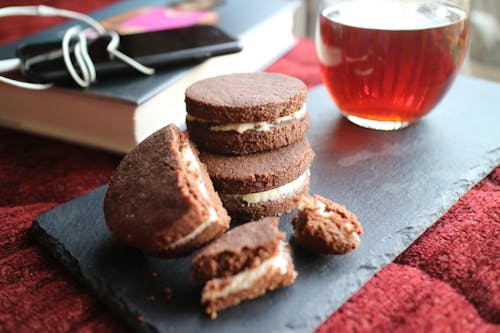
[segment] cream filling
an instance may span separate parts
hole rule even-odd
[[[200,165],[197,160],[195,156],[193,151],[190,146],[185,147],[187,148],[182,149],[181,153],[183,161],[187,169],[191,171],[195,174],[196,178],[195,180],[198,188],[202,194],[205,199],[210,200],[210,195],[209,197],[208,191],[204,183],[203,179],[201,175],[202,173]]]
[[[283,122],[295,119],[300,119],[304,117],[306,113],[307,109],[305,103],[301,109],[289,115],[285,116],[269,121],[256,122],[242,123],[232,123],[217,125],[210,126],[209,130],[217,132],[222,131],[235,131],[241,134],[248,130],[261,131],[268,131],[272,129],[276,125]],[[199,118],[188,115],[186,120],[192,121],[203,122],[208,123],[209,121]]]
[[[182,159],[188,170],[192,171],[196,177],[195,181],[197,186],[203,197],[209,201],[210,197],[208,191],[201,175],[202,173],[200,165],[197,160],[191,148],[188,145],[187,148],[184,148],[181,153],[182,155]],[[190,241],[196,237],[200,234],[213,223],[217,221],[218,217],[217,213],[214,207],[209,207],[209,218],[205,222],[201,224],[197,227],[190,233],[178,239],[169,246],[172,248],[186,243]]]
[[[339,229],[345,233],[346,237],[350,237],[354,239],[357,242],[361,241],[358,235],[353,229],[354,227],[352,223],[348,222],[344,223]],[[317,208],[316,210],[318,214],[329,219],[330,219],[331,215],[335,213],[332,212],[327,212],[326,210],[326,206],[323,202],[319,201],[317,201]]]
[[[304,184],[308,178],[310,174],[310,170],[309,169],[301,175],[296,179],[291,182],[276,188],[267,191],[245,194],[225,194],[222,196],[240,198],[244,201],[250,204],[253,204],[266,201],[275,201],[284,198],[288,197],[299,191]]]
[[[217,219],[217,214],[214,208],[210,206],[209,211],[210,216],[208,220],[201,224],[197,227],[190,233],[177,240],[173,243],[169,246],[173,248],[175,247],[186,243],[190,241],[196,237],[200,234],[213,223],[218,220]]]
[[[241,272],[232,277],[230,283],[225,286],[222,290],[213,290],[206,292],[205,297],[211,299],[221,298],[233,293],[252,288],[257,281],[271,271],[279,271],[280,275],[285,275],[288,270],[288,255],[286,249],[286,242],[280,241],[279,250],[277,255],[264,261],[258,266],[252,269]]]

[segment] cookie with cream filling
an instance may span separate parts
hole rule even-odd
[[[309,168],[314,155],[306,137],[297,142],[279,149],[247,155],[235,156],[224,155],[201,152],[200,159],[206,164],[208,172],[219,195],[232,219],[242,222],[259,219],[266,216],[278,216],[289,212],[295,207],[294,200],[303,194],[308,194],[310,173]]]
[[[169,125],[154,133],[140,143],[128,154],[124,157],[111,178],[104,201],[104,210],[106,222],[113,236],[124,243],[137,248],[148,254],[169,257],[176,257],[189,254],[220,235],[229,228],[230,219],[213,187],[204,165],[200,162],[196,148],[174,125]]]
[[[290,253],[290,248],[284,240],[286,235],[278,230],[278,219],[269,217],[261,220],[244,224],[234,228],[201,250],[194,258],[191,265],[192,275],[196,280],[207,281],[202,291],[201,301],[206,307],[206,313],[215,320],[218,311],[237,305],[246,300],[250,300],[263,295],[268,291],[292,284],[297,276]]]
[[[307,89],[304,83],[295,78],[281,74],[273,73],[239,73],[214,77],[197,82],[186,89],[185,97],[187,114],[186,122],[191,138],[201,149],[220,154],[247,154],[279,148],[301,140],[310,125],[306,104]]]

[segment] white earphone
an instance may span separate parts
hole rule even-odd
[[[51,17],[56,16],[69,18],[82,21],[88,24],[91,28],[83,29],[79,26],[75,26],[67,30],[63,37],[61,50],[66,67],[70,75],[77,84],[82,87],[87,87],[96,80],[96,76],[95,67],[89,54],[87,48],[87,43],[88,33],[91,31],[95,32],[95,38],[108,35],[112,38],[106,49],[111,60],[115,58],[129,65],[138,71],[147,75],[152,75],[156,71],[152,68],[146,67],[118,50],[120,40],[118,34],[114,31],[107,30],[98,22],[89,16],[73,11],[55,8],[42,5],[37,6],[19,6],[0,8],[0,17],[15,16],[34,16]],[[28,89],[46,89],[52,86],[52,84],[36,84],[14,80],[0,75],[0,81],[9,84]],[[21,64],[20,59],[14,58],[0,61],[0,73],[11,71],[19,68]],[[71,59],[70,48],[70,44],[73,39],[77,39],[73,50],[76,63],[81,74],[79,75]]]

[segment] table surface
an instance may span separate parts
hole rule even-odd
[[[358,292],[318,328],[318,332],[337,331],[370,332],[375,331],[397,331],[406,332],[421,331],[500,332],[500,166],[494,171],[467,193],[443,216],[401,255],[377,274]],[[34,217],[62,203],[86,193],[108,181],[121,156],[97,150],[1,128],[0,130],[0,331],[13,332],[56,332],[77,331],[117,332],[127,330],[92,294],[81,286],[57,263],[33,241],[28,232]],[[301,39],[291,51],[266,70],[292,75],[302,79],[310,88],[321,83],[315,59],[313,42]],[[23,20],[7,18],[0,21],[0,45],[62,21],[58,19],[33,19]],[[65,2],[52,0],[38,2],[83,11],[95,10],[114,1]],[[29,4],[25,1],[0,1],[0,6]]]

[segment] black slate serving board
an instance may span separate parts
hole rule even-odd
[[[322,86],[311,91],[307,102],[312,124],[308,135],[316,155],[312,168],[311,192],[320,194],[344,204],[357,214],[365,229],[360,248],[347,256],[319,257],[306,253],[292,244],[298,277],[294,285],[220,313],[217,320],[211,321],[204,315],[199,301],[201,286],[189,282],[189,258],[170,260],[144,257],[140,252],[121,245],[112,239],[105,225],[102,209],[105,186],[37,217],[33,224],[33,235],[78,278],[91,288],[114,312],[138,331],[169,332],[311,332],[387,263],[391,261],[432,224],[462,195],[500,163],[500,85],[460,76],[451,91],[432,113],[416,125],[400,131],[382,132],[360,128],[341,117]],[[280,228],[291,237],[290,215],[281,217]],[[172,299],[165,298],[162,290],[167,287],[172,289]]]

